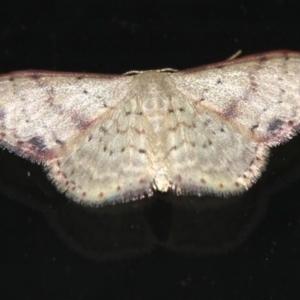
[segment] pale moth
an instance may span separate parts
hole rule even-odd
[[[34,71],[13,72],[0,77],[0,145],[33,162],[44,164],[50,178],[61,192],[73,199],[88,204],[97,204],[119,202],[142,198],[156,190],[164,192],[170,190],[178,194],[194,194],[200,196],[206,194],[231,195],[245,191],[255,182],[264,167],[271,147],[278,145],[292,137],[299,130],[300,114],[300,53],[287,51],[275,51],[176,72],[169,69],[134,72],[123,75],[112,75]]]

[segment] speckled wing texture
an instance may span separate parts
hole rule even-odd
[[[172,72],[168,69],[151,71],[131,72],[127,75],[107,75],[29,71],[11,73],[0,77],[0,145],[22,156],[44,165],[57,188],[76,201],[88,204],[95,204],[122,202],[142,198],[146,195],[151,195],[153,190],[165,191],[172,190],[179,194],[207,194],[230,195],[245,191],[253,184],[264,168],[270,147],[275,146],[289,139],[299,130],[300,114],[300,54],[295,52],[277,51],[233,60],[184,71]]]

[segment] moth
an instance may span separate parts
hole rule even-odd
[[[300,53],[288,51],[277,51],[254,55],[181,71],[176,71],[169,69],[132,72],[122,75],[112,75],[34,71],[19,71],[0,76],[0,145],[33,162],[42,164],[58,189],[74,200],[86,204],[97,204],[127,201],[142,198],[156,190],[164,192],[170,190],[178,194],[194,194],[200,196],[206,194],[229,195],[240,193],[248,189],[258,178],[266,163],[270,148],[288,140],[299,130],[300,114]]]

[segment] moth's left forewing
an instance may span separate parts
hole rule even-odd
[[[107,76],[94,74],[45,72],[35,71],[24,71],[11,73],[0,77],[0,145],[4,146],[22,156],[29,158],[33,161],[44,162],[52,159],[56,155],[64,154],[59,152],[66,142],[88,128],[98,119],[102,118],[126,96],[131,78],[122,76]]]

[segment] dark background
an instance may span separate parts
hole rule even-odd
[[[272,151],[267,169],[254,187],[244,195],[230,199],[200,198],[188,197],[184,198],[161,195],[143,201],[103,208],[86,208],[75,204],[57,192],[48,180],[43,169],[4,150],[0,152],[0,299],[236,299],[300,299],[300,138],[296,138]],[[181,69],[222,61],[241,49],[244,55],[273,50],[286,49],[300,51],[300,1],[149,1],[84,1],[80,0],[24,1],[1,0],[0,5],[0,73],[28,69],[108,73],[121,73],[129,70],[171,67]]]

